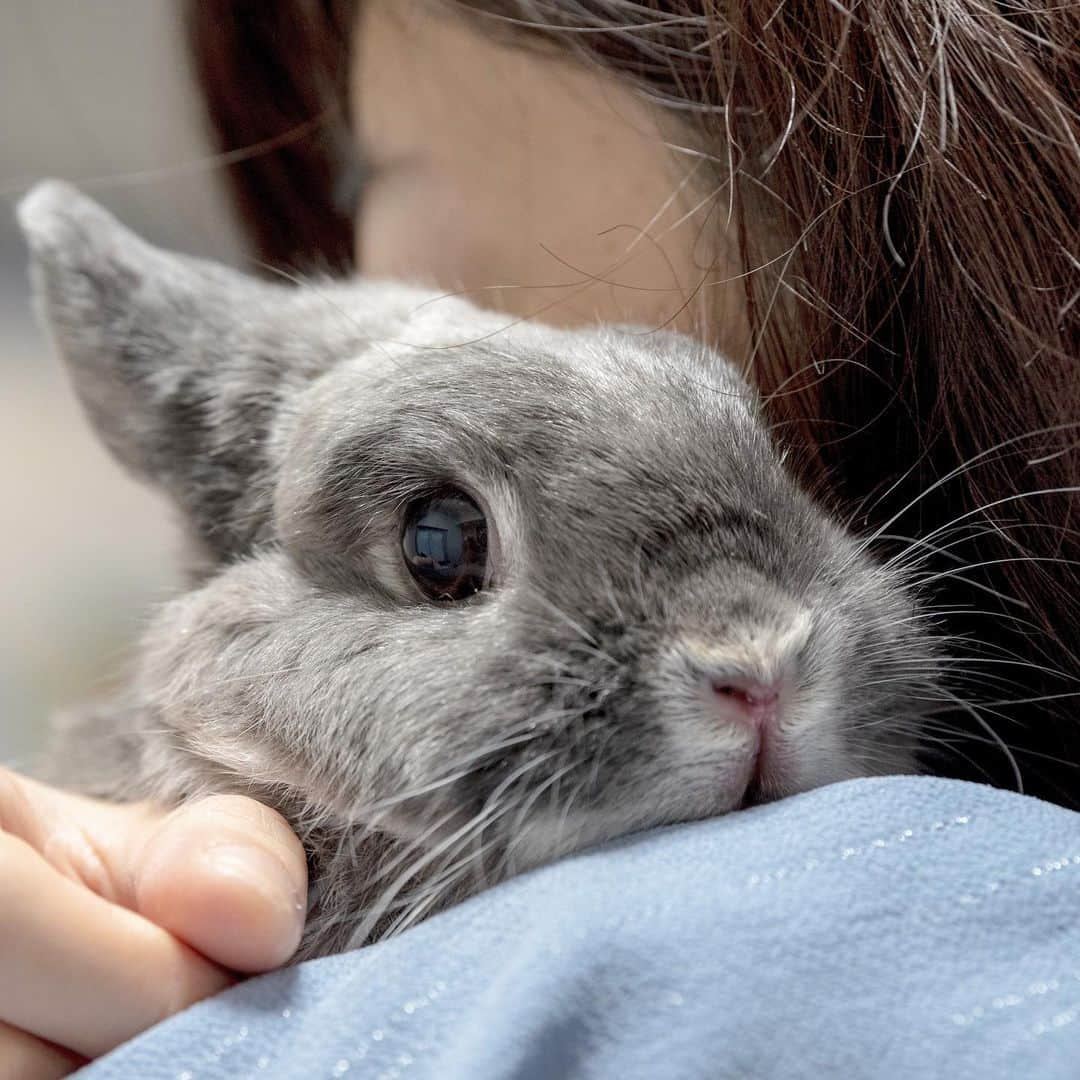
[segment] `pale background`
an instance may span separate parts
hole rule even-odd
[[[239,246],[224,209],[224,201],[185,60],[176,6],[169,0],[1,0],[0,5],[0,762],[27,763],[41,742],[49,716],[59,708],[102,692],[121,672],[133,638],[152,604],[175,588],[176,536],[166,507],[120,471],[89,434],[58,365],[31,315],[26,282],[26,254],[13,222],[13,205],[35,179],[52,175],[77,182],[155,242],[236,261]]]

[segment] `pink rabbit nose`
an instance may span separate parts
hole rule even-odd
[[[780,696],[780,684],[764,684],[756,681],[727,677],[712,677],[709,681],[715,698],[725,716],[756,727],[770,723],[776,715]]]

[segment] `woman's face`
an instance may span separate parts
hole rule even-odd
[[[368,0],[362,7],[352,91],[359,138],[376,175],[364,191],[357,235],[358,266],[367,274],[408,279],[467,294],[477,303],[519,316],[568,326],[599,320],[674,327],[701,335],[736,357],[744,354],[746,333],[739,282],[719,283],[735,275],[722,242],[727,195],[710,190],[701,158],[672,152],[667,143],[684,141],[655,112],[615,79],[524,48],[501,45],[467,22],[433,13],[429,5],[400,5],[391,0]]]

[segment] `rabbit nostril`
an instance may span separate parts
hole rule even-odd
[[[768,687],[755,684],[742,685],[715,679],[711,683],[715,693],[721,696],[732,698],[751,707],[772,704],[779,695],[778,690],[774,687]]]
[[[780,694],[778,686],[746,681],[736,681],[729,678],[711,678],[710,685],[715,696],[730,705],[730,710],[738,717],[750,723],[757,724],[766,720],[775,713]]]

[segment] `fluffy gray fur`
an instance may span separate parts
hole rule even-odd
[[[218,791],[251,794],[279,808],[298,831],[311,857],[311,912],[300,958],[338,951],[402,928],[493,881],[577,848],[641,828],[707,816],[853,776],[915,770],[914,743],[936,653],[910,589],[795,486],[768,435],[754,394],[727,361],[687,337],[606,327],[568,332],[531,324],[514,326],[463,301],[385,282],[273,284],[150,247],[69,186],[46,182],[20,205],[40,307],[94,427],[120,461],[175,500],[200,556],[190,589],[157,612],[121,699],[73,718],[59,734],[51,773],[83,790],[115,799],[152,798],[172,804]],[[436,604],[422,597],[401,561],[401,513],[415,497],[450,482],[483,505],[493,531],[492,586],[460,604]],[[748,788],[756,748],[749,731],[710,710],[701,678],[726,671],[787,680],[771,766]]]

